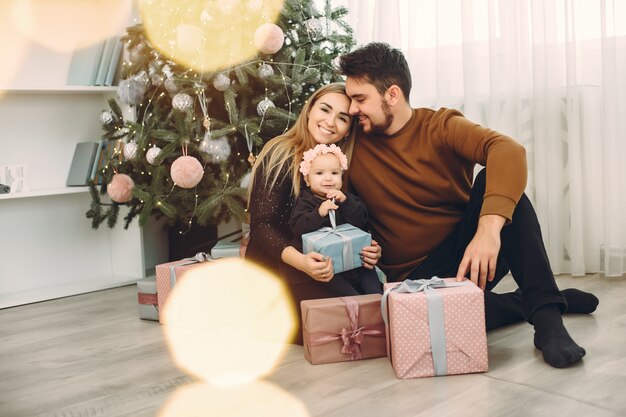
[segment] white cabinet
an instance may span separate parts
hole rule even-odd
[[[115,87],[61,87],[42,89],[18,89],[0,90],[0,171],[10,165],[27,165],[30,191],[0,196],[0,308],[108,288],[136,281],[144,277],[153,266],[167,259],[167,235],[159,226],[139,228],[135,219],[128,230],[123,229],[123,211],[115,229],[111,230],[104,224],[97,230],[91,229],[91,221],[85,217],[91,199],[87,187],[64,187],[76,143],[83,141],[98,141],[102,133],[98,122],[101,111],[107,108],[106,100],[115,94]],[[149,245],[143,244],[149,234]]]

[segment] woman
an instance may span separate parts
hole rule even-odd
[[[249,195],[250,231],[250,240],[246,252],[246,259],[253,261],[278,274],[280,261],[302,272],[297,279],[286,280],[295,302],[298,313],[300,300],[334,297],[338,296],[325,288],[324,284],[333,278],[333,269],[331,260],[318,253],[303,254],[290,245],[292,235],[289,225],[290,216],[295,200],[301,191],[301,176],[299,170],[299,165],[305,151],[310,149],[321,143],[330,144],[334,143],[340,146],[350,161],[354,142],[355,125],[349,113],[350,99],[346,94],[344,84],[334,83],[320,88],[310,96],[303,108],[294,126],[284,134],[269,141],[260,153],[252,172],[251,189]],[[381,255],[381,249],[377,242],[372,241],[372,245],[363,249],[361,255],[364,268],[373,269]]]

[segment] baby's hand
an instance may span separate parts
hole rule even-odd
[[[319,213],[321,217],[326,217],[328,214],[329,210],[336,210],[338,207],[334,202],[330,200],[325,200],[320,206],[318,210]]]
[[[329,192],[328,192],[326,196],[329,200],[333,199],[334,198],[337,202],[342,203],[347,199],[346,195],[340,190],[333,190]]]

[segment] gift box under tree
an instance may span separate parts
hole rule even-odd
[[[152,278],[148,278],[137,282],[139,313],[140,319],[158,321],[159,319],[158,299],[156,281],[154,277]]]
[[[159,321],[164,324],[164,317],[162,313],[167,301],[168,296],[175,285],[177,281],[181,280],[186,272],[195,267],[202,264],[203,262],[210,261],[212,258],[204,252],[199,252],[194,257],[186,258],[180,260],[157,265],[156,268],[156,275],[157,291],[159,310]]]
[[[301,302],[303,328],[304,352],[305,358],[313,364],[317,364],[356,360],[386,356],[386,348],[384,324],[382,319],[380,305],[381,296],[377,294],[309,300],[305,300]]]
[[[333,261],[333,270],[335,274],[357,268],[361,267],[362,262],[360,256],[360,251],[365,247],[371,245],[371,234],[364,231],[350,224],[335,225],[335,221],[334,210],[329,210],[329,216],[332,227],[323,227],[316,231],[308,233],[302,235],[303,249],[303,253],[317,252],[323,255],[331,257]]]
[[[386,326],[388,346],[388,354],[398,379],[483,372],[488,371],[488,363],[484,308],[484,296],[482,290],[469,281],[457,282],[455,278],[442,279],[434,277],[429,280],[407,280],[401,283],[385,284],[385,291],[381,303],[381,307]]]

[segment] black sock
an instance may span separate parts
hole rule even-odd
[[[585,292],[577,289],[572,288],[560,291],[566,300],[568,307],[565,314],[589,314],[595,311],[599,303],[599,301],[597,297],[591,293]],[[513,293],[509,293],[518,297],[521,305],[521,291],[519,288]]]
[[[557,368],[564,368],[581,360],[586,353],[584,349],[576,344],[567,331],[563,324],[560,311],[557,305],[553,304],[549,304],[541,307],[534,313],[531,319],[535,329],[534,343],[537,349],[541,350],[546,363]]]
[[[566,289],[561,291],[567,302],[568,306],[566,313],[587,314],[594,312],[599,304],[599,301],[597,297],[591,293],[572,288],[573,289]]]

